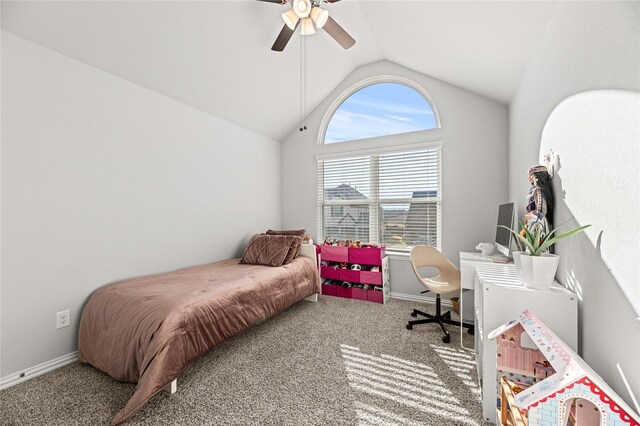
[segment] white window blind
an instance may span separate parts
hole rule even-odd
[[[320,238],[360,240],[364,242],[383,242],[392,250],[407,250],[416,245],[427,244],[440,249],[441,209],[441,147],[432,147],[398,152],[389,152],[318,161],[318,194],[319,210],[318,214]]]

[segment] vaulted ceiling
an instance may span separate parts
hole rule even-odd
[[[274,52],[269,49],[283,25],[280,15],[288,6],[251,0],[234,1],[140,1],[2,2],[2,28],[17,35],[191,106],[280,141],[295,128],[300,119],[300,99],[301,37],[295,33],[284,52]],[[306,38],[307,76],[307,111],[311,110],[357,67],[384,59],[506,104],[510,102],[529,59],[541,42],[546,25],[552,17],[557,2],[450,1],[344,0],[322,6],[358,41],[350,50],[343,50],[324,30]]]

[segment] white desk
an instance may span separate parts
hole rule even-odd
[[[460,252],[460,265],[461,281],[460,304],[460,314],[461,322],[467,309],[465,309],[464,296],[465,290],[469,290],[474,291],[474,283],[475,269],[476,265],[489,264],[496,264],[490,258],[482,256],[482,254],[478,252]],[[461,323],[460,344],[463,349],[473,350],[464,346],[462,338],[463,328]],[[475,322],[475,315],[472,311],[471,318],[471,322]],[[469,321],[469,317],[464,319]]]
[[[475,351],[478,375],[482,391],[483,415],[486,421],[496,422],[497,375],[496,368],[496,340],[488,340],[487,335],[500,325],[517,318],[527,308],[541,320],[559,337],[576,352],[578,340],[577,333],[577,298],[573,293],[556,283],[548,289],[533,289],[522,286],[513,264],[500,264],[473,253],[461,253],[461,288],[474,288]]]
[[[476,252],[460,252],[460,261],[461,283],[461,288],[474,290],[474,281],[475,267],[478,265],[485,265],[489,264],[496,265],[504,265],[506,264],[495,263],[489,258],[484,256],[480,253]]]

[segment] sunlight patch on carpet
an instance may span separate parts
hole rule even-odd
[[[447,386],[431,366],[386,354],[367,354],[352,346],[340,345],[341,352],[349,384],[353,389],[407,407],[466,425],[479,426],[478,422],[471,419],[470,411],[461,406],[461,402]],[[356,412],[358,419],[358,424],[362,426],[384,424],[414,425],[418,423],[382,408],[356,401]],[[468,365],[462,362],[457,368],[462,369]],[[463,374],[462,370],[455,374]]]
[[[478,401],[482,402],[481,391],[479,385],[475,379],[474,374],[476,367],[475,359],[473,355],[461,349],[446,346],[430,344],[430,346],[440,358],[448,367],[469,389],[472,394],[475,395]]]
[[[356,401],[355,403],[356,413],[358,420],[360,426],[371,425],[388,425],[419,426],[424,426],[424,424],[419,422],[413,421],[391,412],[380,407]]]

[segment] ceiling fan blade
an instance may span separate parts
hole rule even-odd
[[[329,3],[334,3],[339,1],[341,0],[324,0]]]
[[[274,3],[285,4],[286,2],[286,0],[256,0],[259,1]]]
[[[279,51],[283,51],[289,41],[295,30],[292,30],[285,24],[276,39],[271,49],[271,50],[281,52]],[[296,23],[296,28],[296,30],[299,24],[300,23]]]
[[[337,41],[344,49],[348,49],[353,46],[356,42],[335,20],[330,17],[329,16],[327,21],[322,28]]]

